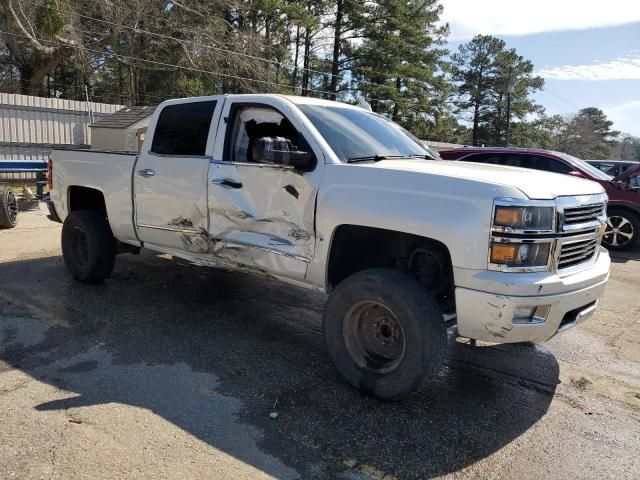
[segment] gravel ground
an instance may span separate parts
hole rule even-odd
[[[198,267],[151,254],[119,256],[113,278],[96,287],[75,283],[66,275],[59,249],[60,226],[47,220],[43,211],[22,213],[18,229],[0,232],[0,479],[196,478],[219,479],[263,478],[416,479],[443,476],[453,478],[640,478],[640,251],[616,256],[607,292],[594,318],[540,346],[484,346],[475,348],[451,338],[447,365],[438,379],[424,391],[398,403],[385,403],[359,393],[341,380],[325,354],[321,333],[322,295],[248,275]]]

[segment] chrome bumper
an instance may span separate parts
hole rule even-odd
[[[596,264],[591,268],[592,282],[584,282],[586,272],[582,272],[580,287],[569,291],[557,291],[550,295],[510,295],[509,290],[522,291],[514,286],[510,288],[504,284],[495,286],[493,292],[457,287],[455,293],[456,298],[458,331],[461,336],[489,342],[502,343],[512,343],[529,341],[539,343],[547,340],[561,331],[567,330],[592,316],[596,309],[599,298],[603,295],[608,277],[610,261],[606,253],[601,255]],[[517,309],[533,307],[546,312],[543,318],[534,317],[530,323],[513,320]],[[497,290],[505,294],[495,293]]]

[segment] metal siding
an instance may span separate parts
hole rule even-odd
[[[46,98],[4,93],[0,93],[0,158],[11,159],[43,159],[48,157],[52,149],[57,145],[69,146],[73,145],[84,146],[91,143],[91,131],[88,127],[90,122],[86,102],[53,98]],[[90,102],[91,108],[95,119],[114,113],[125,106]]]

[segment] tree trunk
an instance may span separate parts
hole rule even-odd
[[[341,37],[344,11],[343,13],[343,0],[337,0],[336,7],[337,7],[336,16],[334,27],[334,32],[332,60],[331,82],[329,88],[329,100],[336,100],[337,94],[337,89],[339,81],[339,61],[341,50]]]
[[[294,60],[293,81],[293,85],[294,89],[297,85],[298,65],[299,58],[300,38],[300,28],[299,24],[296,28],[295,52]]]
[[[479,101],[474,102],[474,114],[473,123],[472,142],[473,146],[478,146],[478,138],[479,116]]]
[[[396,102],[394,102],[394,106],[392,114],[392,120],[397,123],[400,119],[399,120],[400,112],[399,104],[396,100]],[[397,76],[396,81],[396,88],[399,93],[401,89],[401,78]]]
[[[30,78],[32,74],[32,69],[30,65],[19,66],[20,79],[19,86],[19,93],[23,95],[34,95],[30,90]]]
[[[10,33],[17,32],[17,37],[8,35],[3,38],[4,43],[20,72],[20,82],[19,87],[21,94],[36,95],[44,93],[44,81],[47,75],[55,70],[59,63],[73,52],[72,44],[61,43],[56,47],[45,46],[26,29],[15,11],[12,0],[0,0],[0,30]]]
[[[309,91],[309,72],[311,37],[311,32],[309,28],[306,28],[305,35],[304,49],[303,66],[302,89],[301,96],[308,96]]]
[[[118,80],[118,88],[119,94],[118,92],[119,103],[123,104],[125,103],[124,96],[124,77],[122,69],[122,65],[119,61],[117,64]]]
[[[479,119],[480,103],[482,88],[483,72],[481,68],[478,74],[477,91],[474,100],[474,110],[473,123],[472,142],[473,146],[478,146],[478,137]]]
[[[135,93],[135,78],[133,66],[129,65],[129,80],[130,96],[130,100],[129,98],[130,105],[134,105],[136,104]]]
[[[53,54],[47,55],[42,55],[34,54],[27,65],[20,66],[20,90],[22,94],[39,96],[43,94],[44,90],[44,81],[48,74],[56,69],[63,59],[67,54],[65,50],[56,50]]]

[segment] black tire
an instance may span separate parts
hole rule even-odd
[[[622,251],[631,248],[638,243],[638,235],[640,231],[640,221],[635,213],[623,208],[612,207],[608,209],[607,229],[603,237],[602,242],[603,246],[610,250]]]
[[[0,186],[0,228],[7,229],[16,227],[18,220],[18,208],[17,199],[12,191],[9,187]]]
[[[399,271],[388,269],[369,269],[352,275],[339,284],[330,296],[324,310],[323,321],[324,337],[329,354],[336,367],[346,380],[354,386],[385,400],[394,400],[419,389],[425,382],[434,378],[440,370],[444,362],[447,344],[447,333],[440,308],[422,286],[413,278]],[[404,345],[401,358],[395,354],[400,351],[397,340],[402,337]],[[394,343],[382,346],[379,342],[387,340]],[[361,308],[369,308],[364,314]],[[385,324],[389,331],[384,332]]]
[[[105,213],[93,210],[81,210],[70,213],[64,221],[62,232],[62,249],[65,266],[74,279],[87,283],[96,283],[110,276],[115,262],[116,244]]]

